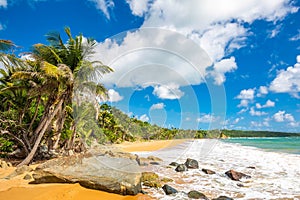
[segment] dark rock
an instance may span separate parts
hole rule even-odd
[[[108,192],[126,195],[135,195],[141,191],[141,174],[139,171],[139,167],[136,161],[131,159],[119,157],[112,157],[109,155],[87,153],[63,158],[58,158],[50,160],[38,166],[33,175],[34,181],[30,182],[33,184],[46,183],[78,183],[82,186],[87,188],[106,191]]]
[[[174,188],[166,184],[161,188],[164,190],[164,191],[166,195],[168,195],[178,193],[178,191]]]
[[[26,174],[23,178],[24,180],[28,180],[32,179],[32,176],[30,174]]]
[[[253,166],[249,166],[247,168],[251,169],[255,169],[257,168]]]
[[[156,162],[152,161],[154,162],[150,162],[151,165],[160,165],[160,163]]]
[[[193,159],[188,158],[185,163],[185,166],[186,164],[187,168],[194,169],[198,169],[199,168],[198,161],[197,161]]]
[[[208,200],[208,199],[203,193],[193,190],[188,193],[188,197],[192,199],[201,199]]]
[[[243,173],[232,170],[230,170],[224,173],[230,178],[235,181],[238,181],[242,178],[250,178],[252,177]]]
[[[172,162],[168,165],[177,167],[179,164],[176,162]]]
[[[175,171],[177,172],[181,172],[186,171],[188,170],[185,164],[180,164],[176,167]]]
[[[237,186],[240,187],[244,187],[244,185],[240,183],[238,183]]]
[[[220,196],[211,200],[232,200],[234,199],[226,196]]]
[[[202,169],[203,172],[207,174],[215,174],[215,171],[214,171],[207,169]]]

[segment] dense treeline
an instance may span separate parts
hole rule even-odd
[[[285,137],[300,136],[300,133],[294,133],[280,132],[262,131],[245,131],[237,130],[222,130],[222,133],[229,137]]]

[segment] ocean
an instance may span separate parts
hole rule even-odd
[[[139,156],[146,157],[152,155],[162,158],[163,162],[159,165],[153,165],[142,167],[141,171],[154,171],[161,177],[166,177],[174,180],[168,184],[180,192],[175,195],[166,195],[161,188],[157,189],[144,187],[143,189],[149,193],[149,195],[157,199],[166,200],[189,200],[187,193],[192,190],[196,190],[202,192],[210,199],[223,195],[236,199],[291,199],[300,200],[300,159],[298,138],[238,138],[234,139],[222,140],[206,139],[192,140],[173,147],[168,147],[152,152],[136,152]],[[169,166],[170,162],[184,163],[187,158],[196,159],[199,163],[199,169],[191,169],[185,172],[176,172],[174,167]],[[242,179],[239,181],[234,181],[228,178],[224,173],[230,169],[250,175],[251,179]],[[202,172],[202,168],[213,170],[217,174],[209,175]]]
[[[235,138],[225,139],[224,142],[235,143],[242,144],[240,145],[246,146],[250,146],[259,148],[263,149],[267,151],[279,152],[296,154],[300,154],[300,137],[256,137],[252,138]]]

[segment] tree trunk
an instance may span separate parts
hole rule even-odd
[[[44,124],[41,130],[39,129],[40,125],[38,128],[39,131],[38,136],[33,147],[31,151],[28,155],[18,166],[27,165],[30,163],[34,156],[44,135],[45,132],[49,126],[53,119],[57,113],[59,109],[62,105],[64,98],[61,98],[59,102],[56,106],[54,110],[47,113],[45,118],[44,119],[40,124]]]
[[[61,135],[63,128],[64,123],[66,116],[66,114],[64,110],[63,109],[62,107],[59,111],[58,115],[62,116],[58,118],[57,123],[57,138],[53,146],[53,148],[54,150],[58,148],[59,147],[59,143]]]

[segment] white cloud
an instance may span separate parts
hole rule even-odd
[[[236,118],[233,122],[233,124],[236,124],[245,118],[243,117],[238,118],[240,117]]]
[[[162,99],[180,99],[184,94],[179,88],[179,86],[175,84],[170,84],[168,85],[163,85],[155,86],[153,92],[153,94]]]
[[[5,29],[5,26],[0,23],[0,31]]]
[[[282,27],[282,24],[280,24],[276,26],[269,34],[269,38],[273,38],[277,36],[277,35],[280,31]]]
[[[277,122],[282,122],[286,121],[291,122],[295,122],[295,120],[293,116],[285,111],[279,111],[273,115],[273,119]]]
[[[268,94],[268,87],[264,86],[260,86],[259,89],[257,96],[260,97],[261,97]]]
[[[260,109],[263,108],[274,107],[275,106],[275,102],[274,102],[270,100],[266,100],[268,101],[263,105],[259,104],[261,103],[256,103],[256,108]]]
[[[110,16],[109,9],[112,9],[114,7],[114,3],[113,0],[88,0],[96,4],[96,8],[102,11],[106,18],[109,19],[110,19]]]
[[[299,98],[300,86],[300,55],[298,55],[297,58],[297,63],[293,66],[288,67],[286,70],[280,70],[277,74],[276,78],[271,82],[269,89],[274,92],[277,93],[288,93],[297,98]]]
[[[196,119],[197,122],[202,123],[210,123],[215,122],[218,118],[210,114],[205,114]]]
[[[153,104],[150,108],[150,110],[155,110],[164,109],[165,105],[164,103],[156,103],[158,104]]]
[[[250,100],[243,99],[239,102],[241,103],[237,106],[240,107],[248,107],[249,101]],[[245,112],[243,108],[240,112],[241,113]],[[242,112],[242,110],[243,110],[243,111]]]
[[[254,98],[255,89],[251,89],[252,88],[248,89],[243,89],[240,93],[236,98],[240,99],[244,99],[253,100]]]
[[[244,108],[242,109],[237,113],[240,114],[247,112],[249,108]],[[248,107],[248,103],[246,106],[238,105],[238,107]]]
[[[252,107],[251,107],[249,112],[251,116],[260,116],[267,115],[267,113],[265,112],[253,110],[255,109]]]
[[[143,115],[139,117],[139,121],[140,120],[144,122],[149,121],[149,117],[145,114],[143,114]]]
[[[227,59],[224,59],[214,64],[214,71],[210,73],[214,78],[215,80],[215,84],[220,85],[224,83],[226,79],[225,75],[225,73],[230,72],[231,72],[237,69],[237,64],[236,66],[235,58],[233,57],[231,57]]]
[[[7,4],[8,6],[7,1],[8,0],[0,0],[0,8],[3,7],[3,8],[7,8]]]
[[[132,14],[134,14],[134,15],[142,17],[144,14],[148,9],[149,2],[152,0],[127,0],[125,1],[129,4],[131,11],[132,9]]]
[[[109,101],[112,102],[116,102],[121,101],[124,97],[122,96],[116,91],[112,89],[109,89],[108,91]]]

